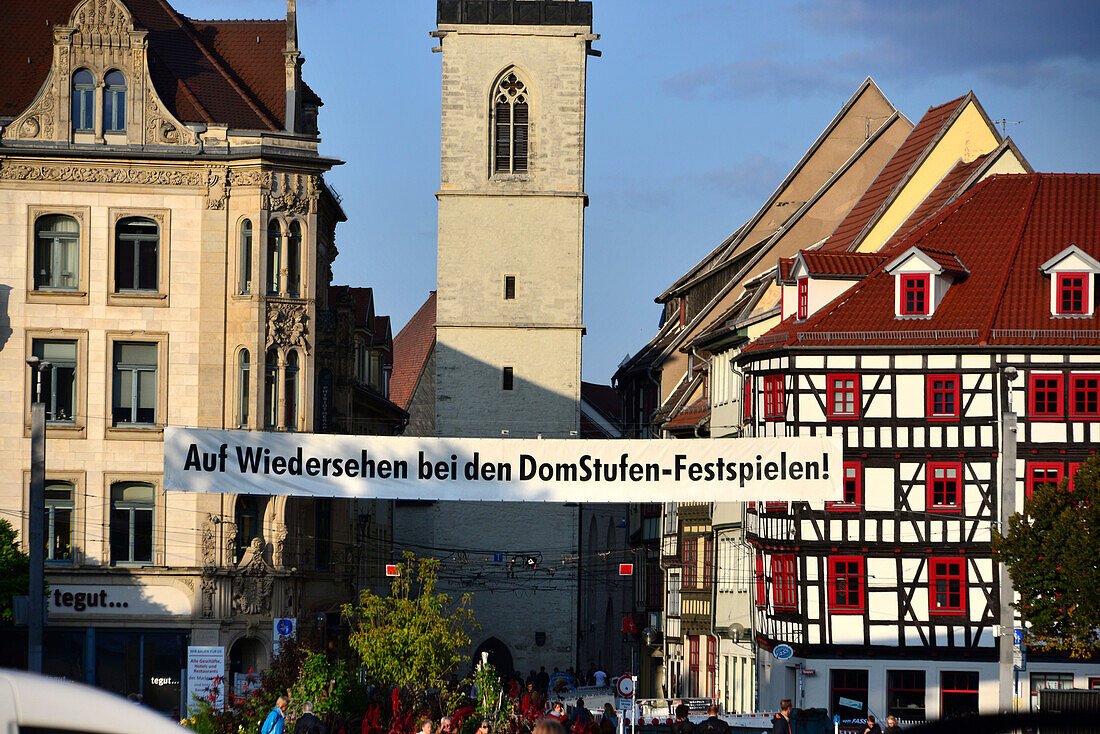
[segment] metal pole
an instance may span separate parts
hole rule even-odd
[[[1014,708],[1015,688],[1014,644],[1015,612],[1012,606],[1014,593],[1008,567],[1002,562],[998,562],[999,596],[999,618],[1001,633],[998,641],[999,684],[998,711],[1003,714],[1012,712]],[[1002,450],[1000,456],[1001,464],[999,502],[999,526],[1002,533],[1007,531],[1010,519],[1015,512],[1017,436],[1017,418],[1012,405],[1012,382],[1018,377],[1015,368],[1009,367],[1004,372],[1005,381],[1004,388],[1007,402],[1001,416]]]
[[[31,406],[31,465],[28,504],[28,552],[30,560],[28,595],[29,599],[28,670],[34,673],[43,673],[43,630],[45,619],[44,573],[45,533],[45,506],[44,495],[45,473],[45,405],[42,401],[42,379],[52,366],[33,357],[27,360],[32,369],[32,378],[34,382],[34,399]]]

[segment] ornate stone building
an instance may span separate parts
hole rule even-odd
[[[374,508],[333,500],[165,492],[162,483],[162,432],[167,425],[281,431],[313,431],[318,417],[319,314],[327,314],[336,225],[345,215],[322,176],[336,161],[318,155],[317,114],[321,101],[301,79],[294,1],[289,1],[285,21],[197,21],[182,16],[160,0],[14,0],[4,8],[6,43],[0,53],[0,370],[3,397],[0,424],[0,510],[26,535],[31,378],[24,360],[34,354],[54,365],[42,388],[47,412],[47,578],[51,591],[45,653],[47,671],[124,693],[141,692],[149,704],[167,713],[181,704],[180,674],[187,645],[225,645],[230,674],[262,668],[271,655],[273,617],[294,617],[314,623],[353,592],[362,556],[360,539]],[[18,632],[1,644],[5,664],[19,665]]]

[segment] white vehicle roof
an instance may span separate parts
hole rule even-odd
[[[3,668],[0,672],[0,734],[16,734],[21,727],[47,728],[56,732],[66,731],[111,734],[179,734],[185,730],[152,710],[135,704],[119,696],[85,685]]]

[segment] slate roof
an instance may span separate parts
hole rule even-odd
[[[136,27],[148,30],[150,71],[155,89],[170,112],[183,122],[225,124],[237,129],[282,131],[285,118],[285,64],[282,52],[286,42],[286,20],[248,21],[193,21],[176,12],[165,0],[122,0],[132,13]],[[80,0],[4,0],[5,43],[0,46],[0,117],[17,117],[32,103],[44,83],[52,64],[52,27],[66,25]],[[320,104],[319,97],[303,83],[304,100]]]
[[[899,319],[894,316],[894,278],[881,266],[802,324],[788,319],[745,348],[745,353],[785,346],[827,344],[831,347],[950,345],[1100,346],[1100,307],[1088,318],[1054,318],[1050,313],[1050,279],[1041,272],[1040,265],[1074,243],[1093,257],[1100,257],[1100,174],[1042,174],[999,174],[982,181],[908,235],[893,238],[881,252],[888,262],[913,246],[948,261],[956,257],[969,271],[965,278],[952,284],[930,318]]]
[[[939,139],[948,124],[970,101],[976,101],[972,93],[939,105],[930,107],[875,180],[822,246],[822,251],[843,251],[854,249],[880,215],[888,201],[908,180],[926,154]]]
[[[436,304],[436,292],[432,291],[428,298],[418,311],[414,314],[393,340],[393,368],[389,384],[390,400],[402,408],[407,409],[428,359],[435,344]]]

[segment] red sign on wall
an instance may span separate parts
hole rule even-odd
[[[633,564],[619,564],[619,576],[631,576],[633,572]]]
[[[386,577],[395,577],[399,576],[399,573],[397,565],[391,565],[386,565]]]

